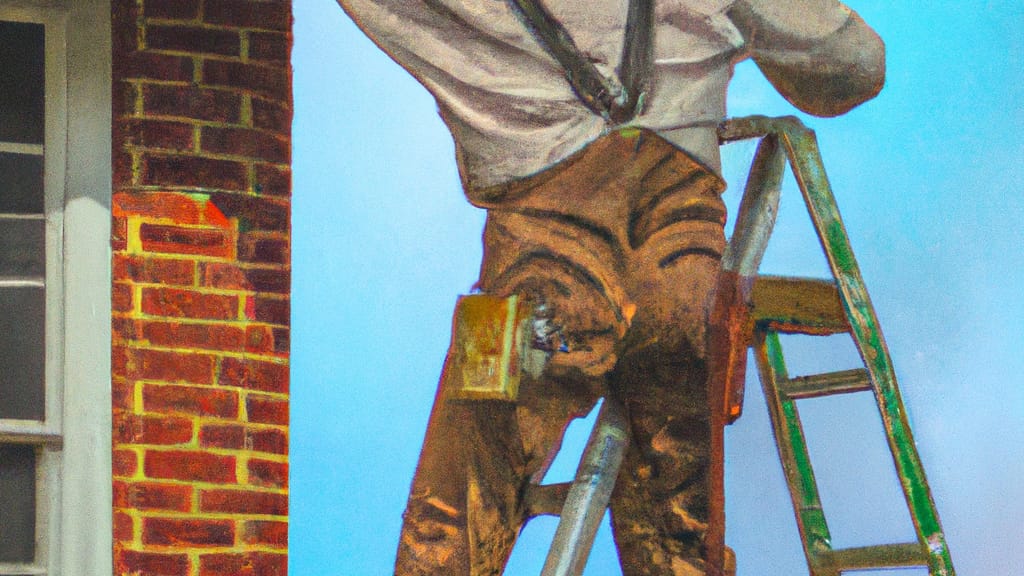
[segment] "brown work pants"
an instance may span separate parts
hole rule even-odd
[[[500,575],[524,520],[531,515],[523,498],[530,482],[539,482],[558,449],[569,420],[587,413],[601,396],[612,396],[624,405],[630,426],[631,439],[611,501],[613,531],[625,576],[721,574],[721,543],[709,542],[709,493],[715,491],[711,444],[718,425],[713,422],[707,382],[706,325],[725,242],[721,179],[652,132],[632,129],[606,135],[558,166],[531,178],[469,196],[488,210],[480,289],[495,296],[522,295],[535,306],[551,356],[540,378],[524,375],[517,402],[448,400],[456,379],[445,368],[405,515],[396,567],[397,575]]]

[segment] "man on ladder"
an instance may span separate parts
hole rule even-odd
[[[719,277],[725,219],[716,127],[725,115],[725,91],[734,63],[751,56],[779,92],[804,112],[826,116],[841,114],[878,93],[885,77],[883,43],[855,13],[833,0],[339,0],[343,7],[372,39],[432,92],[454,137],[460,172],[469,202],[488,210],[479,288],[488,295],[521,297],[533,318],[533,347],[545,353],[543,368],[522,373],[517,393],[505,400],[460,401],[460,379],[450,354],[438,393],[405,516],[395,574],[467,575],[500,574],[524,520],[536,512],[527,495],[551,462],[568,421],[587,412],[602,396],[624,408],[630,439],[611,501],[612,521],[624,575],[719,575],[732,571],[712,509],[721,502],[721,450],[711,447],[721,432],[720,399],[709,398],[707,324]]]

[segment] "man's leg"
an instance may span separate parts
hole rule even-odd
[[[448,401],[450,385],[460,379],[450,376],[447,365],[434,405],[403,520],[395,570],[397,576],[432,576],[442,574],[465,576],[470,574],[469,525],[481,519],[469,517],[470,486],[474,485],[472,500],[493,500],[491,508],[499,514],[498,522],[488,522],[492,541],[500,547],[501,543],[514,538],[516,527],[508,517],[509,510],[498,507],[505,499],[492,487],[480,488],[478,459],[472,451],[506,444],[514,432],[513,428],[495,438],[481,438],[484,431],[477,428],[478,412],[484,412],[494,419],[508,423],[509,411],[491,403],[484,405]],[[510,450],[499,463],[512,460],[518,452]]]
[[[685,352],[673,354],[647,347],[643,352],[621,358],[610,382],[615,394],[622,397],[631,426],[631,439],[612,499],[612,521],[624,575],[629,576],[705,576],[705,538],[709,522],[708,482],[709,478],[711,426],[704,387],[705,369],[703,360]]]
[[[720,270],[720,258],[725,245],[723,230],[726,212],[720,198],[721,180],[677,155],[647,173],[631,198],[630,241],[627,288],[638,309],[631,326],[618,349],[618,362],[609,379],[609,386],[625,405],[633,435],[612,501],[612,520],[625,576],[720,576],[722,560],[721,521],[713,512],[721,504],[716,467],[722,454],[713,448],[721,433],[719,419],[712,415],[720,404],[709,397],[706,342],[707,320]]]
[[[501,575],[527,513],[522,498],[531,479],[538,482],[557,451],[565,427],[571,419],[589,412],[598,397],[588,391],[598,388],[545,375],[538,381],[523,373],[517,403],[491,400],[449,400],[450,389],[462,376],[450,373],[450,362],[442,378],[404,518],[395,571],[398,576],[486,576]]]

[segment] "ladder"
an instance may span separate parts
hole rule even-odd
[[[719,132],[721,142],[762,138],[737,219],[737,230],[723,259],[723,268],[739,276],[752,310],[747,326],[753,325],[752,342],[777,444],[811,576],[839,576],[842,571],[918,566],[927,566],[930,576],[954,576],[954,568],[900,396],[891,359],[832,194],[813,132],[795,118],[748,117],[724,122]],[[873,391],[896,470],[917,535],[917,541],[833,550],[795,400],[863,391]],[[779,185],[787,158],[803,196],[834,280],[755,276],[772,226],[779,198]],[[864,368],[793,378],[788,377],[779,334],[824,335],[850,333],[864,363]],[[743,361],[735,351],[729,356],[738,366],[730,370],[732,393],[726,395],[726,409],[731,418],[739,415],[735,384],[742,376],[747,342],[737,338],[733,349],[743,351]]]

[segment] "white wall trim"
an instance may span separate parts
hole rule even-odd
[[[64,360],[63,469],[59,574],[70,576],[110,576],[113,572],[111,432],[111,278],[110,225],[112,178],[111,151],[112,114],[111,109],[111,9],[109,0],[74,0],[67,3],[67,152],[64,223],[64,315],[65,343]]]

